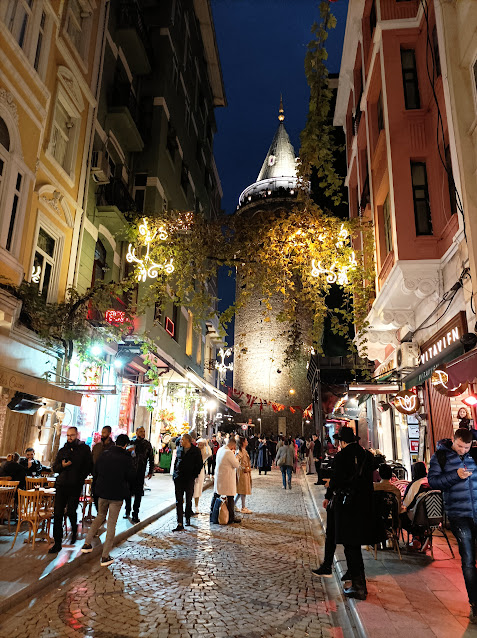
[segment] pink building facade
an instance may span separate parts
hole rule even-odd
[[[367,356],[376,363],[375,382],[391,378],[407,389],[415,389],[422,402],[421,415],[414,425],[391,407],[381,411],[376,408],[390,403],[389,396],[376,394],[363,403],[369,422],[374,423],[375,432],[369,439],[389,457],[408,464],[433,452],[437,438],[450,435],[458,423],[457,415],[463,396],[453,401],[436,393],[431,383],[432,371],[460,354],[463,348],[460,338],[473,318],[468,287],[468,251],[464,236],[463,218],[459,210],[459,175],[454,132],[448,113],[447,63],[442,43],[443,30],[432,1],[427,2],[428,11],[419,0],[355,0],[349,5],[334,124],[345,129],[347,144],[347,177],[351,217],[362,216],[372,221],[374,230],[375,297],[368,315],[369,327],[366,342]],[[427,361],[421,361],[420,352],[433,347],[435,339],[440,339],[440,350]],[[459,338],[448,343],[439,332],[450,327],[459,331]],[[410,445],[410,430],[420,443]]]

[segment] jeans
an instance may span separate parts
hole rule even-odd
[[[364,565],[362,556],[361,545],[352,545],[344,544],[344,553],[346,558],[348,570],[350,573],[352,579],[358,578],[362,575],[364,578]]]
[[[144,491],[144,486],[145,474],[139,473],[130,488],[131,490],[131,494],[125,498],[125,506],[126,514],[129,515],[131,511],[131,500],[134,495],[133,518],[138,518],[140,505]]]
[[[330,505],[328,505],[327,510],[327,521],[325,543],[325,547],[323,563],[324,566],[331,568],[333,563],[333,560],[336,548],[335,535],[335,520],[334,511]]]
[[[103,547],[102,554],[103,557],[108,557],[112,548],[115,536],[116,525],[120,510],[122,506],[122,501],[111,500],[100,498],[98,500],[98,513],[92,524],[90,529],[85,539],[85,544],[91,545],[94,537],[101,526],[108,517],[106,537]]]
[[[55,496],[54,511],[53,537],[56,544],[61,546],[63,534],[63,519],[65,510],[70,521],[73,535],[76,536],[77,530],[77,510],[80,496],[80,492],[71,492],[70,490],[57,487]]]
[[[255,468],[257,467],[258,451],[259,450],[255,449],[253,450],[252,450],[250,455],[251,463],[251,467]]]
[[[286,489],[286,479],[288,479],[288,484],[289,488],[291,488],[292,468],[293,470],[292,466],[284,465],[280,466],[280,467],[282,474],[283,487]]]
[[[183,508],[184,494],[186,503],[185,508],[185,515],[186,521],[190,521],[191,516],[193,512],[192,505],[192,501],[194,490],[195,479],[186,479],[188,480],[177,478],[179,479],[174,479],[176,506],[177,522],[179,526],[183,525],[184,510]]]
[[[449,520],[452,532],[457,540],[462,566],[462,570],[470,604],[472,605],[477,604],[477,580],[476,559],[475,546],[477,539],[477,524],[470,518],[453,518]]]

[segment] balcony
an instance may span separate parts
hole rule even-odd
[[[123,226],[128,222],[134,220],[136,216],[136,205],[127,188],[123,181],[118,178],[111,178],[110,183],[99,186],[96,195],[98,217],[108,230],[114,234]]]
[[[134,74],[141,75],[145,75],[151,72],[151,66],[153,59],[153,51],[142,13],[136,3],[129,0],[125,1],[123,0],[118,7],[117,18],[117,24],[115,36],[116,43],[121,47],[125,54],[129,67]]]
[[[359,212],[360,216],[364,215],[366,209],[369,204],[370,206],[370,196],[369,177],[370,176],[366,175],[359,203]]]
[[[106,120],[106,127],[110,127],[118,138],[122,146],[129,152],[141,152],[144,147],[144,143],[140,133],[140,110],[137,100],[128,83],[117,83],[111,88],[108,98],[108,114]]]

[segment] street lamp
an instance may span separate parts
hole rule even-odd
[[[260,436],[262,433],[262,422],[261,418],[257,418],[257,419],[259,423],[260,431]]]

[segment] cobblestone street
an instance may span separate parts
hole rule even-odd
[[[254,472],[253,495],[247,504],[254,513],[244,516],[241,526],[210,526],[208,514],[211,491],[204,493],[199,507],[204,514],[193,520],[193,527],[182,533],[172,533],[176,518],[172,512],[133,537],[114,550],[115,562],[108,568],[101,568],[95,560],[74,573],[70,579],[45,592],[37,599],[14,609],[1,620],[0,633],[2,638],[58,638],[66,636],[94,636],[98,638],[153,636],[159,638],[192,636],[257,638],[268,636],[276,638],[288,636],[317,638],[343,635],[342,630],[331,628],[337,603],[328,606],[321,579],[312,577],[311,571],[317,564],[321,541],[316,534],[316,524],[301,483],[304,477],[294,478],[293,490],[282,491],[280,474],[275,470],[271,475],[261,476]]]

